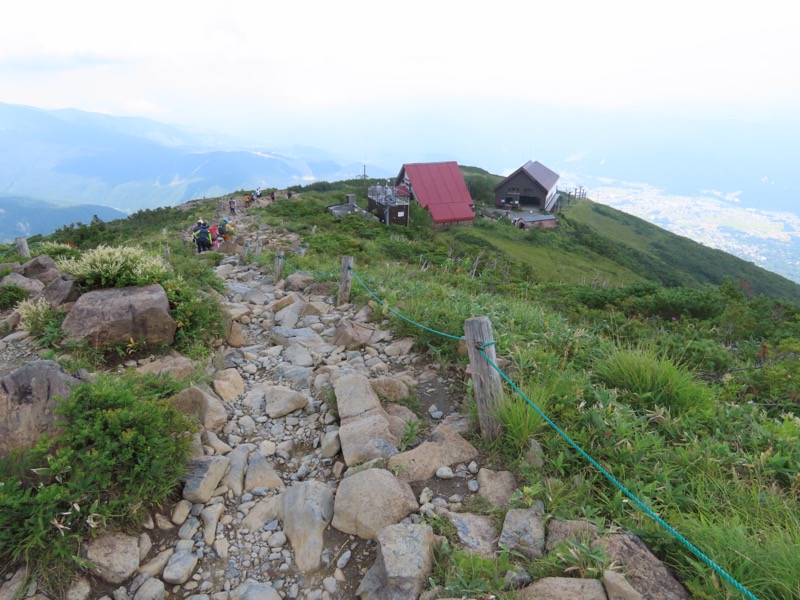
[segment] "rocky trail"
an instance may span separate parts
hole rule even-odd
[[[228,283],[224,301],[232,322],[227,336],[207,367],[214,381],[182,391],[173,404],[196,417],[203,428],[193,444],[193,461],[178,499],[149,517],[138,534],[104,533],[86,547],[86,557],[97,567],[72,585],[67,598],[224,600],[438,598],[447,596],[439,587],[428,591],[435,546],[442,541],[424,521],[434,516],[452,523],[462,547],[492,559],[503,545],[530,558],[541,557],[566,538],[601,544],[617,564],[601,579],[547,578],[534,582],[522,568],[507,573],[508,589],[519,589],[519,598],[689,598],[684,588],[635,536],[625,533],[605,533],[589,522],[548,520],[543,504],[509,510],[500,529],[488,515],[468,512],[469,498],[479,496],[488,507],[505,507],[518,486],[511,472],[489,470],[470,439],[474,428],[464,415],[463,374],[414,350],[412,339],[394,339],[386,321],[377,320],[368,306],[335,305],[335,285],[301,273],[285,273],[281,281],[273,281],[272,267],[251,259],[239,263],[242,243],[281,249],[298,248],[298,237],[263,226],[243,213],[233,219],[239,239],[216,271]],[[131,360],[126,366],[148,372],[190,373],[196,366],[183,356]],[[35,586],[23,591],[24,569],[8,575],[0,590],[0,600],[36,596]],[[3,340],[3,354],[24,361],[31,350],[22,334]],[[546,460],[533,442],[527,459],[535,466]]]

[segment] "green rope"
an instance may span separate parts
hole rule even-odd
[[[512,388],[520,396],[572,447],[642,510],[646,514],[660,525],[674,537],[750,600],[758,600],[756,596],[747,589],[662,519],[648,507],[578,445],[523,393],[495,363],[481,349],[495,342],[484,343],[479,350],[480,353],[492,367]]]
[[[751,600],[759,600],[756,596],[746,588],[661,518],[623,485],[575,442],[526,396],[500,368],[487,356],[483,349],[496,344],[496,341],[490,341],[482,344],[478,350],[483,357],[491,366],[511,387],[530,406],[573,448],[625,495],[640,509],[728,582],[746,597]],[[462,341],[465,337],[452,335],[432,329],[410,319],[390,307],[373,292],[366,285],[352,268],[348,267],[359,284],[378,302],[393,314],[411,324],[429,332],[452,339]],[[281,260],[297,272],[308,275],[293,267],[281,254]]]
[[[420,328],[435,334],[452,339],[458,340],[462,340],[465,338],[458,336],[456,336],[438,331],[427,327],[408,318],[390,307],[369,289],[355,272],[352,268],[348,267],[353,274],[353,275],[359,283],[373,298],[388,310],[400,318]]]

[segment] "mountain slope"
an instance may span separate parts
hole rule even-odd
[[[210,146],[208,141],[179,129],[141,118],[124,118],[72,110],[49,111],[0,103],[0,193],[36,198],[56,203],[91,203],[107,205],[127,212],[176,204],[195,198],[217,196],[233,190],[275,187],[280,188],[306,181],[338,178],[355,175],[362,170],[362,164],[344,164],[331,160],[315,158],[309,161],[262,150],[226,150]]]
[[[18,236],[28,237],[39,234],[47,235],[65,224],[78,223],[90,223],[96,215],[101,221],[108,221],[125,218],[125,214],[109,207],[91,204],[61,207],[28,198],[11,197],[0,197],[0,244],[11,241]]]

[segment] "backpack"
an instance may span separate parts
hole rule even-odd
[[[218,234],[224,236],[227,232],[227,224],[223,222],[218,225]]]
[[[207,228],[202,228],[198,230],[196,237],[197,241],[203,244],[210,244],[211,241],[209,229]]]

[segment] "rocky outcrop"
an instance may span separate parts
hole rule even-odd
[[[95,348],[119,343],[127,343],[131,340],[154,345],[169,345],[173,343],[177,325],[169,311],[169,304],[165,291],[159,284],[145,286],[91,291],[79,297],[63,322],[62,327],[68,341],[77,342],[86,341]]]
[[[66,373],[56,362],[39,360],[30,363],[0,379],[0,456],[6,456],[13,448],[33,447],[43,432],[50,431],[57,419],[55,412],[58,398],[66,398],[80,381]]]

